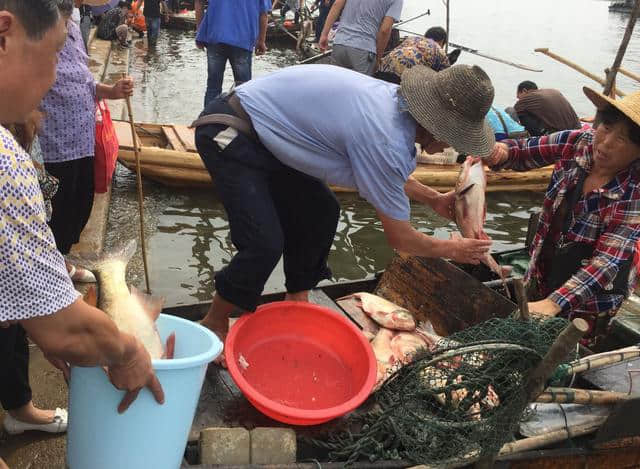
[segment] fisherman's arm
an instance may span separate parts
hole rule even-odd
[[[331,29],[333,25],[338,19],[347,0],[336,0],[329,12],[324,25],[321,35],[319,44],[319,48],[324,52],[328,47],[328,36]]]
[[[45,355],[79,366],[107,366],[110,381],[118,389],[127,391],[117,410],[123,412],[134,401],[141,388],[148,387],[158,403],[164,403],[164,394],[162,388],[153,371],[149,354],[139,341],[130,335],[119,331],[115,324],[101,311],[78,299],[70,305],[50,315],[20,321],[32,340],[42,349]]]
[[[393,28],[394,18],[389,16],[385,16],[382,21],[377,33],[376,42],[376,58],[378,65],[383,56],[389,41],[391,34]]]
[[[267,49],[266,44],[266,34],[268,22],[268,11],[264,11],[260,14],[259,21],[259,33],[255,49],[257,55],[261,55],[265,53]]]
[[[405,192],[411,200],[430,206],[433,210],[441,216],[454,221],[453,207],[455,199],[455,192],[451,191],[443,194],[420,182],[411,175],[407,181],[404,188]]]
[[[378,216],[381,220],[387,241],[391,247],[406,254],[418,256],[448,258],[458,262],[478,264],[483,256],[490,250],[491,240],[479,240],[463,238],[445,240],[426,235],[414,229],[408,221],[395,220],[378,211]]]
[[[195,0],[194,5],[195,14],[196,22],[196,29],[199,28],[199,27],[204,15],[204,10],[203,5],[201,0]]]
[[[594,252],[589,264],[581,268],[563,285],[546,298],[555,303],[559,308],[556,314],[561,311],[567,312],[575,309],[594,296],[595,291],[608,285],[613,282],[623,263],[634,255],[636,242],[640,237],[640,217],[636,214],[640,213],[640,201],[620,202],[626,206],[625,210],[631,223],[617,223],[602,234],[597,241]]]
[[[504,140],[495,144],[492,154],[483,160],[492,170],[509,169],[517,171],[526,171],[554,164],[560,159],[568,159],[573,158],[580,144],[584,131],[563,131],[548,135],[516,140]]]

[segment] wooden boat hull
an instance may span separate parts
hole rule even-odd
[[[141,142],[140,159],[142,175],[157,182],[174,187],[210,187],[212,180],[195,149],[193,131],[185,126],[150,124],[135,124]],[[544,191],[548,185],[553,167],[547,167],[525,172],[506,171],[494,172],[487,172],[487,192],[505,191]],[[419,163],[413,175],[420,182],[442,192],[449,191],[454,187],[458,177],[460,165],[456,164],[445,165]],[[113,121],[120,142],[119,161],[129,169],[135,170],[135,157],[129,124],[123,121]],[[332,186],[332,190],[339,193],[357,192],[352,188]]]

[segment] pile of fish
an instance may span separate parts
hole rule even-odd
[[[415,354],[422,349],[434,350],[437,344],[442,338],[434,332],[431,323],[417,324],[411,312],[394,304],[383,298],[369,293],[362,292],[347,296],[341,300],[353,298],[364,313],[372,319],[380,327],[375,335],[370,331],[363,332],[370,341],[377,361],[377,377],[374,391],[380,388],[389,376],[402,365],[410,362]]]
[[[126,283],[126,266],[136,252],[136,240],[131,240],[122,249],[100,256],[67,257],[67,261],[93,271],[97,278],[100,291],[98,307],[112,319],[120,331],[128,333],[136,337],[146,348],[152,359],[173,359],[175,350],[175,334],[169,335],[164,348],[155,323],[163,307],[164,298],[154,297],[138,291],[133,285],[130,290]]]
[[[437,347],[448,346],[454,347],[459,344],[437,335],[429,321],[417,324],[410,311],[376,295],[364,292],[352,294],[340,300],[354,299],[357,306],[380,327],[374,335],[371,330],[362,332],[370,341],[377,363],[377,377],[373,392],[377,391],[394,372],[404,365],[410,363],[418,351],[423,350],[435,351]],[[457,409],[463,400],[469,396],[470,392],[464,385],[465,379],[464,375],[458,373],[451,384],[452,373],[460,367],[462,357],[453,357],[428,367],[422,370],[422,378],[427,385],[434,390],[436,399],[440,405]],[[500,402],[499,397],[492,386],[489,384],[483,396],[476,389],[471,397],[472,403],[466,413],[468,419],[475,420],[480,419],[482,410],[489,410],[498,406]]]

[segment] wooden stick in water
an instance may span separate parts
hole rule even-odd
[[[638,75],[634,73],[620,67],[618,70],[618,72],[636,81],[640,82],[640,75]]]
[[[588,71],[582,67],[552,52],[547,48],[536,48],[534,52],[539,52],[544,54],[570,67],[595,81],[603,86],[607,85],[606,84],[606,80]],[[616,94],[622,98],[626,94],[616,89]]]
[[[621,64],[631,37],[638,17],[640,13],[640,0],[636,0],[628,22],[625,34],[622,40],[612,66],[607,76],[607,80],[604,89],[603,94],[608,96],[614,88],[616,75]]]
[[[136,173],[137,181],[139,213],[140,229],[141,245],[145,279],[147,293],[151,293],[147,261],[145,235],[144,214],[144,200],[142,184],[140,161],[140,148],[135,129],[131,101],[129,96],[126,96],[126,102],[128,111],[128,115],[130,124],[136,162]],[[125,78],[124,73],[122,78]]]
[[[591,404],[598,405],[607,405],[616,404],[631,399],[637,398],[640,396],[616,392],[578,389],[570,388],[563,388],[549,387],[536,398],[536,402],[543,403],[570,403],[587,405]]]

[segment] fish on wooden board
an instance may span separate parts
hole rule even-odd
[[[413,331],[416,327],[416,323],[412,314],[407,309],[402,308],[387,300],[378,296],[364,292],[359,292],[340,299],[341,300],[351,298],[355,298],[364,312],[380,326],[388,329],[404,331]]]
[[[136,240],[131,240],[122,249],[100,256],[96,255],[84,256],[69,256],[68,261],[75,265],[79,265],[94,272],[98,280],[99,292],[98,307],[112,319],[120,331],[128,333],[137,338],[146,348],[152,359],[165,358],[173,358],[175,347],[175,335],[171,333],[164,348],[155,323],[162,309],[164,298],[154,297],[139,291],[133,286],[129,289],[126,283],[126,267],[136,250]]]
[[[489,240],[489,236],[485,232],[483,228],[486,216],[486,201],[485,196],[487,181],[484,167],[480,160],[469,155],[462,165],[455,189],[455,221],[462,234],[466,238]],[[488,252],[481,260],[486,265],[501,278],[508,296],[510,296],[502,268]]]

